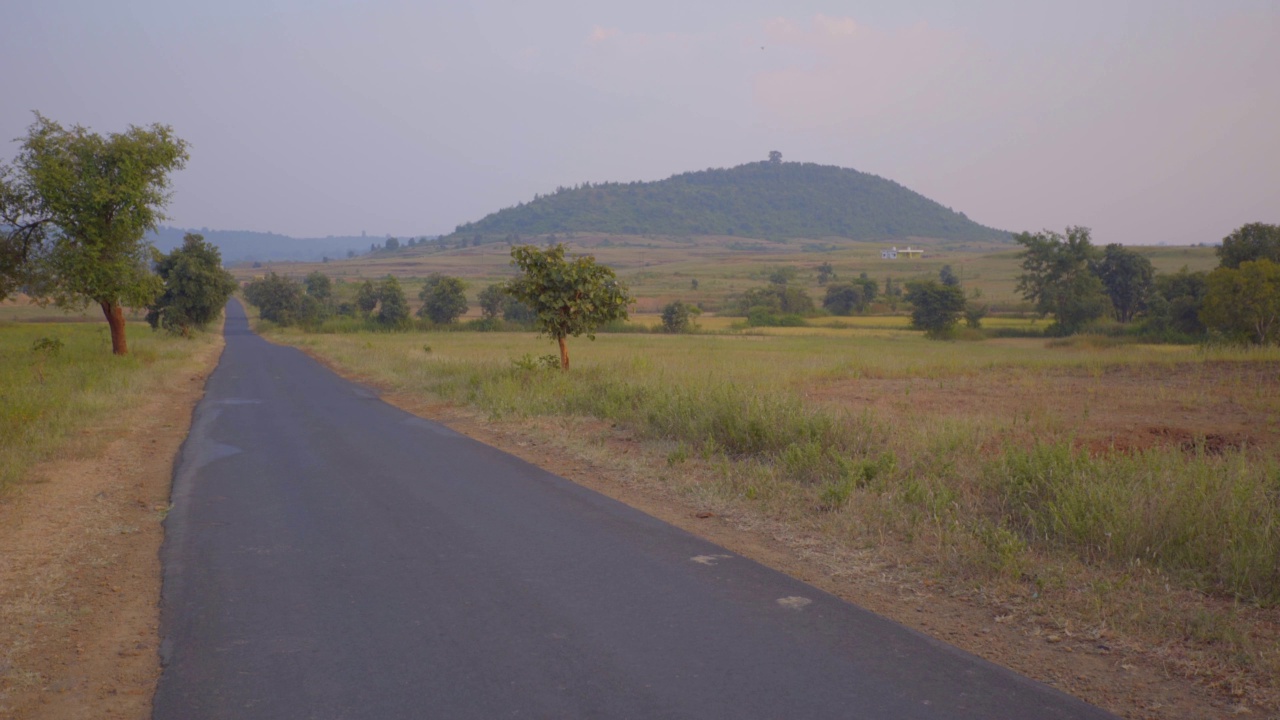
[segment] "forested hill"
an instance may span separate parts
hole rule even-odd
[[[1008,240],[1009,234],[977,223],[893,181],[850,169],[807,163],[778,163],[765,161],[731,168],[691,172],[654,182],[608,183],[558,189],[555,193],[491,214],[481,220],[457,226],[456,235],[532,235],[576,231],[626,234],[693,235],[728,235],[768,239],[845,237],[862,240],[921,237],[963,241]]]

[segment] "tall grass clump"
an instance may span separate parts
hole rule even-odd
[[[1203,589],[1266,605],[1280,604],[1280,469],[1274,460],[1254,458],[1239,450],[1216,456],[1201,452],[1190,457],[1175,449],[1153,449],[1138,453],[1093,456],[1066,443],[1041,444],[1029,449],[1009,448],[990,470],[1004,518],[1031,541],[1072,548],[1090,560],[1138,561],[1152,564]]]

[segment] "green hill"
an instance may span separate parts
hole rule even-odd
[[[778,163],[765,161],[729,168],[685,173],[657,182],[587,184],[573,188],[559,188],[556,192],[491,214],[480,220],[458,226],[454,235],[483,237],[579,232],[674,236],[719,235],[773,239],[843,237],[861,240],[928,238],[957,241],[1009,240],[1009,234],[977,223],[893,181],[850,169],[807,163]]]

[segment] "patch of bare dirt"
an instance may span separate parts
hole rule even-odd
[[[168,507],[173,461],[189,429],[192,411],[222,348],[220,343],[200,352],[184,367],[165,378],[146,402],[119,415],[102,428],[84,431],[90,447],[101,448],[89,456],[47,463],[32,470],[31,479],[0,499],[0,718],[39,720],[99,718],[149,719],[159,667],[158,648],[161,524]]]
[[[1126,365],[1098,370],[1064,367],[1039,369],[1007,368],[941,378],[857,378],[824,383],[809,390],[810,399],[828,406],[866,408],[882,417],[960,417],[1071,436],[1077,445],[1098,452],[1134,452],[1157,446],[1217,454],[1242,447],[1280,448],[1280,365],[1263,362],[1209,362],[1160,365]]]

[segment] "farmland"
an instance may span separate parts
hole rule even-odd
[[[1254,707],[1276,707],[1280,662],[1276,607],[1280,597],[1280,508],[1275,481],[1280,475],[1280,350],[1143,345],[1092,337],[935,342],[903,329],[901,317],[846,318],[836,327],[777,328],[697,335],[609,334],[571,342],[576,366],[568,373],[530,369],[527,359],[548,353],[553,346],[529,333],[429,333],[311,334],[272,328],[269,336],[295,345],[427,412],[464,414],[479,432],[516,432],[513,450],[536,445],[538,461],[556,468],[589,464],[594,475],[613,473],[684,503],[797,542],[795,551],[827,557],[826,580],[858,573],[862,557],[873,556],[907,587],[975,598],[990,618],[1066,652],[1106,654],[1123,647],[1129,658],[1202,683]],[[1073,693],[1101,692],[1092,679],[1072,686]],[[724,317],[703,322],[723,332]]]
[[[1015,310],[1027,307],[1015,289],[1019,263],[1017,246],[1000,243],[945,243],[921,239],[912,243],[926,251],[922,259],[881,260],[880,253],[889,243],[858,242],[840,238],[805,241],[774,242],[728,237],[677,238],[658,236],[617,236],[581,233],[523,239],[519,242],[564,241],[572,253],[589,253],[615,270],[636,296],[638,313],[655,313],[666,303],[677,298],[715,311],[731,295],[766,283],[769,273],[779,268],[795,268],[795,283],[820,301],[823,289],[817,280],[817,267],[830,262],[838,280],[850,280],[865,272],[882,285],[887,277],[895,283],[928,275],[934,277],[944,265],[951,265],[964,287],[997,310]],[[272,271],[299,279],[316,270],[346,282],[380,278],[388,274],[409,282],[409,296],[417,296],[413,281],[434,272],[461,277],[470,283],[469,294],[473,301],[484,285],[513,277],[508,245],[502,242],[440,250],[429,244],[320,263],[264,263],[256,268],[246,264],[232,269],[242,282]],[[1158,272],[1175,272],[1186,265],[1191,271],[1212,269],[1218,263],[1211,247],[1141,247],[1134,248],[1150,259]]]

